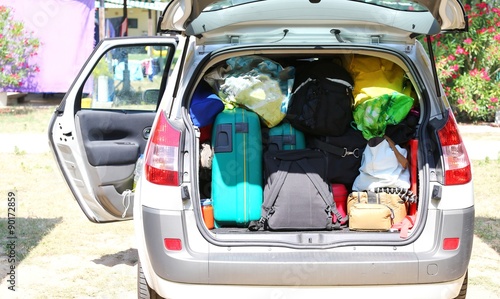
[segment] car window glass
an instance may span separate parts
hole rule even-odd
[[[363,2],[369,4],[390,8],[398,10],[413,11],[427,11],[427,8],[416,1],[408,0],[353,0],[351,1]],[[239,5],[246,4],[259,1],[257,0],[222,0],[212,3],[203,10],[206,12],[228,8],[230,8]]]
[[[81,109],[107,109],[148,110],[152,111],[156,109],[159,96],[159,89],[168,54],[169,48],[165,46],[142,46],[126,46],[113,48],[100,58],[93,70],[90,77],[85,82],[81,104]]]
[[[396,0],[392,1],[388,0],[354,0],[352,1],[363,2],[369,4],[385,7],[394,9],[398,10],[409,11],[427,11],[427,8],[425,6],[421,5],[415,1],[407,0]]]
[[[204,11],[212,11],[231,7],[243,4],[251,3],[252,2],[256,2],[259,0],[221,0],[213,3],[205,8]]]

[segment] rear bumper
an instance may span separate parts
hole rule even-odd
[[[379,286],[420,286],[440,284],[450,284],[452,289],[455,284],[450,282],[459,280],[466,272],[472,249],[474,208],[449,211],[430,210],[427,219],[426,227],[422,234],[415,242],[405,246],[350,246],[328,249],[293,249],[281,247],[259,246],[216,246],[207,242],[201,235],[196,225],[192,211],[181,212],[175,211],[160,211],[143,206],[143,219],[147,254],[151,262],[151,272],[159,285],[173,283],[188,284],[190,288],[194,284],[228,285],[262,286],[262,290],[269,286],[282,286],[283,290],[299,288],[311,288],[320,291],[334,287],[361,286],[375,289]],[[167,251],[163,244],[163,238],[179,238],[184,246],[181,251]],[[450,251],[442,250],[441,240],[448,237],[460,237],[460,245],[458,249]]]
[[[252,299],[257,298],[268,299],[280,299],[327,298],[331,297],[338,298],[392,298],[419,299],[423,298],[430,299],[447,299],[454,298],[458,295],[464,279],[465,275],[453,281],[431,284],[415,284],[380,286],[311,286],[307,287],[301,286],[290,287],[286,286],[259,286],[237,285],[217,285],[195,284],[187,284],[171,282],[166,280],[159,280],[156,291],[163,297],[172,299],[181,298],[231,299],[235,298],[235,293],[239,299]]]

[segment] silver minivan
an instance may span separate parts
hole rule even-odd
[[[466,298],[467,272],[473,241],[474,203],[471,166],[450,107],[437,77],[430,44],[420,43],[421,37],[467,30],[467,18],[460,0],[220,0],[171,0],[159,21],[159,34],[153,37],[132,37],[103,40],[93,52],[52,117],[49,127],[49,140],[54,156],[69,187],[81,208],[91,222],[102,223],[134,219],[139,259],[138,272],[138,297],[145,298],[322,298],[327,296],[353,298]],[[207,193],[202,187],[200,127],[195,125],[190,115],[190,105],[196,88],[213,69],[231,58],[251,55],[268,58],[281,63],[321,57],[344,60],[354,55],[377,57],[399,66],[414,90],[413,96],[420,110],[414,138],[418,143],[414,153],[417,202],[412,226],[404,237],[396,231],[359,232],[344,228],[337,230],[252,231],[240,226],[218,226],[209,229],[204,223],[201,202]]]

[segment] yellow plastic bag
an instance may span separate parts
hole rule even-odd
[[[348,69],[354,80],[354,85],[353,94],[355,98],[355,105],[369,98],[374,98],[384,94],[393,93],[389,91],[394,91],[408,95],[410,95],[410,88],[407,89],[404,70],[396,64],[388,60],[377,57],[362,55],[353,55],[348,64]]]

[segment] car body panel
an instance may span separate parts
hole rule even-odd
[[[159,280],[154,284],[155,288],[159,293],[168,298],[192,298],[201,297],[212,299],[233,299],[235,293],[238,293],[238,298],[244,299],[263,298],[284,298],[291,299],[314,298],[319,298],[333,294],[338,297],[351,298],[385,298],[389,296],[388,294],[404,294],[404,297],[410,299],[439,299],[454,298],[459,292],[466,275],[460,278],[452,281],[443,282],[439,283],[427,284],[374,285],[353,287],[351,286],[317,286],[301,287],[299,284],[293,287],[285,286],[234,285],[200,284],[191,284],[187,285],[166,280]]]
[[[361,22],[345,17],[355,8],[369,5],[355,1],[289,1],[285,10],[286,17],[272,19],[266,5],[278,5],[276,1],[261,1],[247,4],[245,0],[225,1],[235,7],[201,12],[214,1],[173,0],[169,4],[163,17],[162,29],[182,32],[172,44],[179,52],[179,61],[171,71],[153,120],[146,120],[154,131],[160,114],[182,131],[179,152],[183,153],[179,167],[181,180],[178,186],[165,186],[149,182],[143,174],[136,187],[133,207],[138,253],[147,284],[161,296],[169,298],[190,298],[198,295],[207,298],[232,298],[237,291],[241,298],[258,298],[278,297],[291,298],[318,297],[326,294],[379,297],[389,292],[404,293],[407,298],[452,298],[458,295],[469,263],[473,239],[474,219],[474,202],[472,182],[454,186],[443,185],[440,172],[442,154],[436,132],[447,121],[449,105],[440,86],[434,80],[431,61],[415,35],[466,29],[462,5],[457,1],[415,1],[429,8],[430,12],[412,12],[370,5],[372,15],[363,7]],[[393,61],[402,68],[414,87],[422,112],[419,119],[418,182],[419,206],[414,226],[405,237],[396,232],[330,232],[318,231],[274,232],[266,231],[250,232],[244,228],[229,228],[225,230],[208,230],[202,219],[199,186],[200,128],[194,127],[189,115],[189,106],[195,87],[213,67],[234,56],[253,55],[287,58],[291,56],[347,56],[353,54],[376,56]],[[106,181],[111,173],[130,173],[132,165],[113,165],[115,157],[99,155],[99,144],[92,144],[87,131],[96,131],[106,137],[106,122],[85,120],[89,111],[79,112],[74,100],[76,88],[72,88],[59,112],[52,118],[50,137],[55,155],[72,190],[86,214],[98,222],[119,220],[120,215],[109,213],[109,207],[99,208],[102,203],[96,198],[91,172],[97,172],[100,182]],[[444,250],[443,243],[445,238],[458,238],[461,242],[455,250]],[[333,9],[338,2],[346,5],[339,12],[342,16],[328,15],[321,10]],[[177,250],[167,249],[166,240],[177,240],[182,247]],[[298,21],[300,17],[311,19],[314,14],[324,16],[316,22]],[[301,5],[317,5],[315,9],[299,14]],[[102,169],[93,169],[91,164],[99,164],[100,158],[105,161]],[[128,113],[121,116],[125,119],[143,116]],[[126,120],[112,125],[127,129]],[[69,131],[77,140],[63,140]],[[94,113],[97,118],[106,118],[106,114]],[[340,29],[340,39],[334,32],[330,29]],[[147,151],[151,143],[147,143],[140,151]],[[155,41],[164,41],[166,37],[155,37]],[[380,1],[393,5],[400,2]],[[84,81],[77,79],[75,84],[80,85]]]
[[[335,244],[335,248],[327,244],[326,248],[310,248],[296,249],[263,243],[259,246],[245,243],[239,245],[234,243],[226,246],[212,245],[191,246],[191,237],[198,238],[198,233],[189,231],[179,234],[183,225],[192,227],[197,223],[193,211],[177,212],[161,211],[149,208],[143,208],[143,229],[148,232],[145,236],[145,243],[154,272],[164,279],[188,284],[193,283],[267,285],[293,285],[297,282],[289,276],[305,267],[315,267],[313,273],[326,273],[322,275],[308,275],[300,280],[301,285],[352,285],[428,283],[453,280],[459,278],[466,270],[472,246],[474,209],[461,210],[429,213],[425,226],[427,231],[422,235],[431,236],[431,239],[420,238],[412,244],[399,246],[359,245],[350,245]],[[442,238],[457,237],[461,239],[461,250],[446,251],[434,244],[440,245]],[[181,251],[166,251],[162,242],[163,238],[179,238],[185,246]],[[321,233],[303,234],[307,242],[321,243]],[[365,276],[362,281],[353,281],[351,276],[342,274],[355,272]],[[195,240],[194,244],[203,244]],[[171,217],[164,217],[168,212]],[[251,275],[257,272],[262,275]]]
[[[329,244],[310,244],[308,240],[322,240],[321,234],[301,234],[302,241],[271,242],[270,237],[259,240],[255,237],[207,233],[197,217],[197,205],[184,205],[184,210],[163,210],[167,203],[155,199],[151,187],[144,196],[142,212],[141,229],[147,233],[143,235],[143,246],[148,250],[149,272],[154,274],[151,278],[152,284],[157,285],[159,291],[164,283],[186,290],[194,283],[218,284],[227,286],[233,283],[246,285],[233,286],[245,290],[254,285],[279,284],[276,280],[284,276],[277,273],[295,273],[305,265],[297,262],[322,251],[325,260],[317,264],[319,268],[313,273],[324,273],[345,267],[344,273],[358,262],[358,272],[370,271],[369,264],[381,273],[371,280],[366,278],[364,286],[395,282],[394,278],[382,273],[419,273],[418,276],[398,276],[398,283],[403,284],[413,282],[418,283],[424,289],[429,285],[452,281],[452,290],[457,288],[467,267],[472,243],[471,225],[474,211],[470,201],[453,201],[454,197],[464,192],[471,195],[472,184],[454,187],[444,187],[438,183],[434,185],[446,188],[446,199],[441,203],[431,198],[431,194],[424,190],[420,190],[422,198],[427,198],[429,209],[438,209],[420,220],[426,224],[418,225],[422,229],[413,231],[408,240],[400,240],[396,234],[394,239],[381,248],[375,245],[370,246],[359,239]],[[392,48],[414,58],[409,65],[403,66],[409,74],[417,70],[426,73],[418,84],[422,84],[421,88],[435,96],[435,89],[429,62],[423,58],[423,48],[419,45],[410,49],[396,44]],[[213,61],[221,61],[225,59],[221,52],[201,47],[197,52],[199,58],[194,58],[190,67],[185,67],[186,76],[193,76],[198,72],[203,73],[206,69],[202,62],[205,53],[211,53]],[[443,235],[438,230],[445,223],[450,223],[446,228],[447,233],[462,239],[463,251],[445,252],[436,247]],[[332,275],[324,280],[301,278],[301,286],[318,284],[344,286],[349,285],[348,280],[344,281],[342,276]],[[168,252],[159,240],[169,237],[178,237],[187,248],[184,252]],[[190,83],[182,81],[175,99],[182,105],[183,99],[190,96],[189,91]],[[361,53],[370,53],[383,56],[387,54],[376,44],[367,49],[356,49]],[[442,119],[443,105],[435,105],[433,100],[428,113]],[[190,191],[190,195],[196,198],[197,192],[193,180],[185,183]],[[390,263],[390,257],[394,258],[395,249],[401,259],[399,264],[401,269]],[[262,272],[270,274],[259,278],[251,275],[257,269],[267,269]],[[186,146],[186,152],[196,152],[195,143]],[[264,48],[254,50],[247,46],[244,51],[264,53]],[[449,216],[441,210],[455,210],[457,215]],[[188,117],[180,109],[178,114],[171,116],[177,118]],[[196,172],[196,163],[189,163],[189,171]],[[454,271],[440,271],[438,276],[433,272],[435,268]],[[184,226],[192,229],[184,229],[184,235],[178,235]],[[345,261],[345,265],[332,262],[339,260]],[[298,250],[300,259],[291,253]],[[365,254],[366,260],[356,258]],[[378,257],[378,263],[373,264],[374,257]],[[173,290],[165,290],[164,297]],[[182,268],[186,271],[169,271]],[[302,249],[297,244],[301,243],[305,244]],[[373,241],[380,245],[385,242]],[[290,255],[290,263],[285,262]],[[275,50],[283,53],[287,50]],[[170,228],[164,231],[161,227]],[[421,177],[429,177],[426,173]],[[347,52],[352,51],[348,46]],[[290,282],[294,279],[286,279]]]

